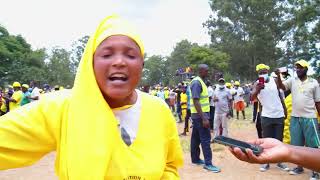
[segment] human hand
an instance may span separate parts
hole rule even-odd
[[[256,88],[256,89],[259,93],[263,88],[264,90],[265,85],[261,83],[257,83]]]
[[[246,149],[246,153],[242,152],[239,148],[229,148],[230,152],[237,158],[242,161],[245,161],[251,163],[258,163],[260,164],[271,163],[286,162],[288,157],[290,156],[290,150],[289,146],[276,139],[270,138],[267,138],[263,139],[259,139],[254,141],[248,142],[252,144],[261,146],[263,148],[263,152],[259,155],[257,156],[253,154],[252,150],[248,149]]]
[[[210,128],[210,123],[208,119],[203,119],[202,122],[203,127],[206,128]]]
[[[280,76],[281,73],[279,68],[278,68],[274,71],[277,76],[277,77],[281,77]]]

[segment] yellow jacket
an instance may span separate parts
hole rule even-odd
[[[290,124],[292,108],[292,96],[291,94],[289,95],[285,98],[285,103],[287,110],[287,118],[285,119],[283,139],[283,142],[287,144],[290,144],[291,139],[290,134]],[[320,118],[318,114],[318,122],[319,124],[320,122]],[[317,112],[315,113],[319,114]]]
[[[285,98],[285,102],[284,100],[287,110],[287,117],[284,122],[283,142],[287,144],[290,144],[290,123],[292,108],[292,96],[291,94],[289,95]]]
[[[93,70],[93,55],[99,34],[103,33],[103,22],[94,35],[90,37],[78,69],[73,89],[46,94],[38,101],[33,102],[5,115],[0,117],[0,169],[16,168],[32,164],[49,152],[56,150],[57,154],[55,165],[56,174],[63,180],[77,180],[130,179],[137,178],[149,180],[160,179],[179,179],[177,168],[183,164],[182,152],[175,122],[170,110],[165,103],[153,96],[142,93],[142,105],[138,130],[136,140],[129,146],[124,143],[118,129],[118,122],[109,106],[105,100],[96,82]]]
[[[2,98],[0,99],[2,103],[1,104],[0,109],[2,112],[6,112],[7,111],[6,102],[4,98]]]

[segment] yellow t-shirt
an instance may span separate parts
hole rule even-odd
[[[187,97],[186,93],[181,93],[181,103],[182,104],[181,106],[182,109],[186,109],[187,107]],[[184,104],[183,105],[182,103],[186,103]]]
[[[6,112],[7,110],[6,103],[4,99],[2,99],[4,98],[0,99],[2,102],[0,109],[2,112]]]
[[[15,91],[12,96],[12,98],[17,102],[10,102],[9,105],[9,110],[11,111],[17,108],[18,107],[20,107],[20,104],[22,100],[23,96],[23,95],[22,91],[18,90],[20,91]]]

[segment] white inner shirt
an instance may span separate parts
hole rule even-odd
[[[121,136],[124,142],[129,146],[131,145],[136,138],[139,125],[141,110],[141,94],[142,92],[138,90],[135,90],[137,94],[137,100],[135,104],[134,104],[130,107],[126,109],[114,109],[112,110],[115,116],[119,123],[119,130],[121,134]]]

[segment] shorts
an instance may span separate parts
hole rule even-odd
[[[236,111],[242,111],[246,108],[245,107],[244,101],[239,101],[235,103],[235,107]]]
[[[290,126],[290,130],[291,140],[290,144],[298,146],[304,146],[304,145],[308,147],[316,148],[320,147],[319,132],[318,126],[318,122],[316,118],[309,118],[295,117],[291,117]]]

